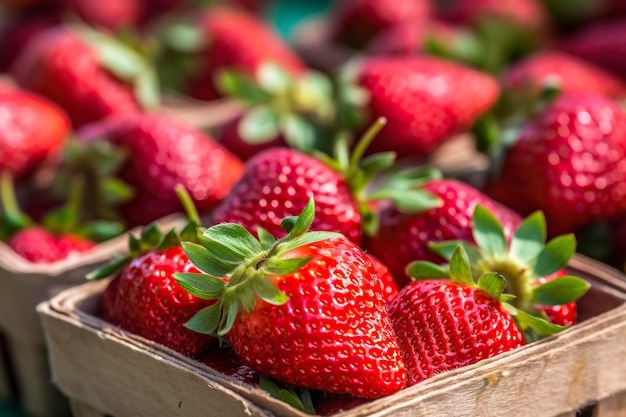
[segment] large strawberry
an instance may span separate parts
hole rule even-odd
[[[375,35],[389,28],[403,24],[410,24],[419,25],[428,20],[432,11],[432,5],[430,0],[407,0],[399,2],[391,2],[383,0],[348,0],[337,3],[337,7],[332,13],[330,36],[333,40],[356,47],[361,47],[367,44]]]
[[[422,212],[410,213],[403,213],[393,206],[385,206],[380,213],[380,225],[377,233],[366,243],[366,247],[389,268],[401,288],[409,281],[404,271],[408,263],[415,260],[426,260],[437,263],[445,261],[429,249],[429,243],[438,241],[455,239],[472,240],[472,216],[476,205],[480,204],[489,208],[503,224],[506,232],[509,236],[521,221],[520,217],[509,209],[497,203],[477,189],[467,184],[454,180],[432,180],[423,185],[424,190],[441,199],[442,205]]]
[[[626,18],[622,18],[604,20],[588,26],[573,34],[565,39],[562,44],[562,48],[566,51],[572,54],[615,72],[623,78],[626,78],[626,64],[622,58],[626,53]]]
[[[138,112],[143,108],[153,108],[158,102],[156,80],[149,66],[137,53],[106,35],[83,27],[79,28],[54,27],[38,35],[21,51],[12,69],[12,73],[19,84],[59,104],[69,115],[75,128],[110,116]]]
[[[406,378],[403,363],[386,311],[377,276],[370,261],[360,248],[340,235],[328,232],[306,232],[313,221],[315,208],[312,199],[298,218],[288,217],[282,224],[290,232],[278,241],[266,231],[259,231],[259,241],[240,225],[225,223],[201,230],[200,245],[184,244],[186,252],[197,266],[209,275],[175,274],[181,285],[193,294],[218,301],[212,306],[199,312],[186,326],[197,331],[225,337],[243,362],[260,373],[282,382],[298,386],[371,398],[392,394],[405,386]],[[217,276],[229,276],[227,284]]]
[[[370,98],[365,108],[372,118],[385,117],[388,121],[387,126],[372,143],[371,151],[394,151],[404,157],[426,156],[432,153],[441,143],[455,134],[470,128],[477,117],[488,110],[498,98],[499,90],[497,82],[490,76],[456,63],[425,56],[411,56],[407,57],[378,57],[366,59],[357,66],[354,76],[356,83],[368,92]]]
[[[542,210],[546,215],[550,236],[574,231],[593,222],[606,220],[623,212],[626,207],[626,168],[623,162],[626,151],[626,113],[607,97],[587,94],[581,95],[565,95],[559,97],[521,127],[516,140],[507,151],[502,162],[502,169],[487,189],[489,194],[499,201],[525,215],[535,210]]]
[[[470,271],[470,266],[462,248],[458,248],[451,261],[449,278],[435,274],[429,278],[410,283],[400,291],[399,296],[388,306],[389,316],[401,347],[408,374],[408,384],[413,385],[443,372],[463,367],[517,348],[524,344],[524,339],[512,316],[499,300],[505,285],[504,279],[494,273],[484,275],[475,283]]]
[[[555,85],[561,93],[587,93],[603,95],[619,98],[626,95],[626,86],[623,81],[614,75],[593,64],[566,53],[553,51],[538,53],[512,65],[504,75],[503,83],[506,89],[515,94],[537,94],[549,84]]]
[[[506,279],[507,292],[516,297],[509,302],[517,308],[527,313],[548,319],[554,325],[567,326],[576,322],[576,301],[589,289],[589,284],[580,278],[569,276],[564,269],[576,249],[576,241],[573,235],[563,235],[552,239],[546,243],[546,223],[542,212],[536,212],[529,216],[516,228],[508,244],[502,226],[490,211],[482,205],[477,205],[472,216],[472,238],[430,243],[429,248],[450,260],[455,249],[462,245],[471,261],[474,278],[491,271],[500,274]],[[407,273],[412,276],[423,274],[424,261],[415,261],[407,267]],[[433,272],[432,266],[424,270],[427,275]]]
[[[305,70],[305,66],[299,58],[268,24],[253,14],[240,9],[225,7],[215,7],[206,10],[199,17],[199,21],[192,25],[197,33],[198,44],[195,53],[192,58],[195,69],[189,74],[187,92],[194,97],[201,99],[208,100],[220,97],[221,93],[214,83],[220,71],[227,69],[241,70],[253,76],[259,66],[266,62],[272,62],[280,66],[293,75],[300,74]],[[183,49],[189,47],[186,43]]]
[[[187,195],[183,199],[190,216],[190,221],[180,234],[173,230],[163,235],[157,224],[153,223],[143,229],[139,238],[129,234],[129,254],[124,257],[119,257],[88,275],[92,279],[101,279],[109,276],[113,277],[103,295],[101,306],[101,314],[104,319],[128,331],[164,345],[185,355],[200,356],[216,339],[187,330],[183,324],[197,312],[214,303],[193,296],[184,291],[173,277],[173,273],[201,273],[189,260],[181,245],[181,240],[195,241],[195,229],[200,221]]]
[[[89,146],[97,146],[102,140],[117,147],[128,156],[116,175],[133,188],[134,192],[133,198],[121,207],[124,217],[131,225],[146,224],[159,218],[177,211],[180,206],[174,188],[179,183],[185,186],[201,213],[205,213],[230,194],[231,187],[241,176],[243,169],[242,162],[205,134],[173,118],[155,114],[134,114],[114,118],[87,126],[79,132],[79,140]]]
[[[25,91],[7,88],[0,91],[0,146],[0,171],[7,171],[14,176],[19,176],[33,170],[44,162],[52,160],[60,155],[70,130],[69,121],[65,112],[56,105],[43,98]]]

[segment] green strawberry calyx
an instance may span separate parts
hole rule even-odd
[[[557,277],[539,285],[538,280],[558,272],[566,267],[576,248],[576,241],[573,234],[558,236],[546,242],[546,224],[544,214],[540,211],[534,212],[525,219],[515,231],[510,242],[507,242],[502,226],[491,212],[481,205],[476,205],[472,219],[473,225],[472,232],[475,243],[459,240],[429,243],[429,247],[444,258],[450,260],[455,249],[460,246],[466,251],[471,262],[473,275],[478,276],[484,273],[493,271],[502,275],[506,279],[508,291],[516,297],[509,305],[532,316],[546,317],[534,307],[539,306],[556,306],[574,302],[584,295],[591,285],[581,278],[569,275]]]
[[[7,170],[3,170],[0,174],[0,200],[2,204],[2,216],[0,216],[0,240],[5,240],[9,238],[15,233],[34,224],[32,219],[20,210],[15,193],[13,175]]]
[[[176,185],[176,192],[184,208],[188,218],[187,224],[179,231],[175,228],[170,229],[167,233],[163,233],[157,222],[153,222],[143,228],[139,236],[135,236],[131,233],[128,234],[128,253],[124,255],[114,254],[111,261],[91,272],[85,278],[92,280],[98,280],[114,275],[133,259],[146,253],[155,250],[163,250],[174,247],[180,246],[184,242],[197,242],[196,234],[196,230],[201,223],[199,215],[190,196],[184,186],[180,185]]]
[[[507,281],[504,275],[495,271],[481,272],[476,279],[476,269],[471,266],[471,256],[461,244],[453,249],[447,268],[425,261],[417,261],[410,263],[407,267],[407,273],[415,281],[446,278],[456,283],[481,289],[492,298],[500,301],[501,305],[509,312],[524,335],[527,342],[563,331],[568,327],[551,324],[545,317],[528,313],[512,305],[516,299],[515,295],[503,292],[507,289]]]
[[[241,308],[247,312],[253,312],[258,299],[274,305],[283,305],[290,298],[278,288],[271,278],[292,273],[298,270],[308,263],[310,258],[299,258],[286,255],[296,248],[316,242],[336,238],[344,238],[340,233],[308,231],[315,216],[315,205],[312,197],[298,217],[286,217],[280,224],[288,232],[286,236],[278,240],[262,228],[258,228],[258,239],[240,225],[235,223],[223,223],[207,228],[198,228],[198,237],[200,244],[183,242],[183,247],[191,262],[204,273],[177,273],[172,275],[182,287],[191,294],[202,299],[217,299],[216,303],[200,311],[184,325],[188,328],[197,332],[222,337],[230,331]]]

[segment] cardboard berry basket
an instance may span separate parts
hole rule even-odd
[[[589,280],[592,286],[579,303],[580,323],[561,333],[461,369],[446,372],[400,392],[337,414],[336,417],[389,416],[437,417],[441,416],[574,417],[585,407],[585,415],[608,417],[626,415],[626,324],[626,277],[619,271],[576,254],[570,263],[570,272]],[[69,397],[75,417],[128,417],[161,415],[171,417],[256,416],[302,417],[306,415],[273,398],[260,389],[253,389],[194,360],[108,324],[97,316],[98,303],[107,280],[74,287],[39,305],[37,310],[41,316],[49,348],[54,383]]]
[[[37,304],[68,288],[86,282],[85,275],[99,265],[109,260],[112,254],[126,251],[127,243],[127,236],[123,235],[95,246],[95,249],[85,254],[51,264],[36,264],[28,262],[14,253],[8,246],[0,242],[0,318],[0,396],[4,399],[17,399],[24,410],[34,417],[50,417],[67,416],[69,412],[68,401],[51,382],[44,336],[39,317],[36,311]],[[178,222],[179,216],[170,216],[159,221],[162,227],[171,227]]]

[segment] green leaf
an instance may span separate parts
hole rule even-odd
[[[567,326],[559,326],[551,323],[543,318],[533,316],[521,310],[515,308],[509,304],[505,303],[503,305],[508,312],[513,316],[519,328],[523,331],[527,329],[531,329],[540,336],[544,337],[561,332],[567,328]]]
[[[577,300],[586,293],[590,286],[588,282],[578,277],[572,276],[564,276],[549,281],[535,288],[533,292],[533,298],[534,302],[540,305],[554,306],[567,304]]]
[[[185,327],[198,333],[215,336],[221,317],[222,301],[220,300],[208,307],[202,309],[183,325]]]
[[[293,389],[287,389],[280,386],[275,382],[270,379],[265,377],[261,377],[259,383],[259,387],[266,392],[272,397],[288,404],[298,410],[311,415],[315,415],[316,413],[313,407],[309,391],[305,389],[301,395],[301,396],[305,398],[301,398]]]
[[[247,112],[239,122],[237,127],[239,135],[246,144],[256,145],[266,143],[278,138],[279,134],[279,115],[269,106],[264,105],[253,108]]]
[[[44,228],[55,234],[61,234],[73,230],[78,223],[78,214],[74,207],[64,206],[50,213],[44,218],[43,223]]]
[[[246,258],[251,257],[257,254],[262,250],[259,241],[241,225],[233,223],[223,223],[205,229],[199,237],[201,244],[211,253],[230,262],[240,263]]]
[[[131,256],[127,256],[114,260],[102,266],[87,274],[86,277],[89,280],[97,280],[101,279],[106,278],[114,274],[122,268],[126,264],[131,260]]]
[[[477,285],[481,289],[489,294],[493,298],[497,300],[499,299],[502,300],[501,296],[503,291],[506,286],[506,282],[505,278],[501,275],[497,273],[493,272],[489,272],[484,274],[479,277]]]
[[[257,233],[262,249],[267,250],[271,248],[274,244],[276,241],[275,237],[266,230],[260,226],[257,226]]]
[[[235,301],[236,302],[230,302],[227,309],[225,313],[225,320],[222,322],[220,322],[221,327],[218,332],[218,336],[223,336],[231,330],[234,323],[237,317],[238,313],[239,304]]]
[[[316,242],[332,239],[337,239],[341,238],[345,239],[345,237],[342,233],[317,231],[315,232],[309,232],[289,240],[281,242],[279,253],[285,253],[289,251],[297,248],[303,246]]]
[[[511,242],[509,253],[511,257],[524,263],[528,263],[540,253],[544,245],[546,237],[546,229],[545,218],[542,212],[537,211],[526,218],[516,231]]]
[[[256,71],[256,78],[260,87],[273,94],[280,95],[286,94],[292,84],[291,75],[280,66],[273,62],[263,62]]]
[[[132,234],[128,234],[129,238],[128,243],[129,250],[132,255],[137,255],[141,253],[142,252],[141,243],[139,239]]]
[[[263,267],[263,271],[268,274],[275,275],[286,275],[294,272],[298,270],[308,263],[311,258],[289,258],[283,259],[276,257],[271,257],[266,263]]]
[[[500,128],[496,118],[491,114],[487,114],[477,120],[473,127],[473,132],[476,138],[477,148],[480,152],[486,153],[499,144],[501,135]]]
[[[558,236],[548,242],[539,254],[531,261],[533,273],[538,277],[545,277],[565,267],[575,251],[576,245],[576,241],[573,234],[568,234],[566,235]]]
[[[398,210],[404,213],[418,213],[442,206],[443,202],[440,198],[423,190],[415,189],[409,189],[405,190],[389,190],[388,198],[392,200]]]
[[[451,259],[455,249],[460,246],[464,249],[470,261],[470,265],[474,265],[482,259],[482,255],[479,248],[475,245],[469,242],[461,240],[450,240],[452,241],[434,242],[428,243],[428,247],[443,258],[449,261]]]
[[[443,176],[442,172],[437,168],[429,166],[421,166],[417,167],[405,169],[395,173],[389,178],[384,188],[402,189],[403,190],[417,188],[429,180],[441,179]]]
[[[371,179],[374,175],[387,168],[393,166],[397,156],[395,152],[380,152],[363,158],[359,167],[362,173],[365,183],[369,183],[369,179]]]
[[[259,297],[263,300],[273,305],[282,305],[288,301],[289,297],[280,290],[271,280],[261,276],[253,281],[252,285],[254,290]]]
[[[245,311],[249,313],[253,311],[255,307],[256,303],[256,296],[252,287],[246,286],[241,289],[238,293],[239,300]]]
[[[303,151],[308,151],[315,148],[317,137],[317,126],[312,122],[308,120],[304,117],[291,112],[282,114],[279,118],[278,125],[278,129],[282,134],[287,144],[292,148]]]
[[[158,108],[160,101],[160,93],[158,80],[154,72],[150,70],[145,70],[134,80],[134,93],[143,110],[152,110]]]
[[[414,261],[409,264],[406,268],[406,272],[412,279],[417,281],[430,279],[449,278],[450,276],[448,270],[440,266],[430,262],[422,261]]]
[[[304,235],[311,226],[314,220],[315,216],[315,205],[314,198],[312,195],[307,203],[307,204],[298,217],[295,223],[291,229],[288,233],[286,240],[290,239],[297,236]]]
[[[106,241],[120,235],[126,230],[126,226],[122,222],[112,221],[98,220],[89,222],[82,226],[79,231],[79,234],[97,242],[101,242]]]
[[[450,271],[450,278],[455,282],[470,286],[475,286],[475,284],[471,269],[469,258],[462,246],[458,246],[453,252],[449,267]]]
[[[284,218],[283,218],[280,224],[281,227],[285,232],[289,233],[293,228],[297,221],[298,217],[296,216],[288,216]]]
[[[473,217],[473,236],[479,248],[483,249],[489,256],[499,258],[505,255],[507,250],[507,246],[504,232],[500,223],[492,213],[482,205],[477,205],[474,210]]]
[[[159,227],[156,223],[151,223],[142,229],[141,234],[140,242],[140,246],[142,251],[151,250],[157,247],[160,243],[163,238],[163,235]]]
[[[176,23],[169,26],[165,32],[164,41],[167,45],[169,47],[177,51],[187,53],[195,53],[201,51],[206,46],[207,42],[206,38],[198,27],[187,24],[178,24]]]
[[[163,238],[159,244],[157,249],[162,250],[179,246],[182,245],[178,234],[175,229],[171,229]]]
[[[220,298],[227,283],[222,279],[208,275],[196,273],[174,273],[173,277],[181,287],[191,294],[199,298],[206,299],[215,299]]]
[[[189,242],[182,242],[182,245],[186,254],[194,265],[203,272],[216,277],[225,277],[230,275],[239,264],[224,259],[218,256],[211,254],[207,249],[200,245]]]
[[[183,228],[180,232],[179,235],[181,242],[188,242],[199,243],[198,235],[200,235],[204,229],[200,230],[195,222],[189,221]]]
[[[216,84],[218,89],[223,95],[228,96],[242,100],[246,102],[255,104],[266,103],[271,99],[271,95],[266,92],[249,76],[242,72],[228,70],[230,71],[219,71],[216,77]]]

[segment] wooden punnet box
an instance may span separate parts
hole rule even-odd
[[[110,260],[112,254],[126,251],[127,236],[123,235],[98,245],[92,252],[51,264],[33,264],[21,258],[0,241],[0,333],[0,398],[4,400],[17,399],[24,410],[34,417],[64,417],[69,415],[69,407],[67,399],[61,394],[51,381],[46,347],[40,319],[36,309],[37,304],[72,286],[85,283],[85,275],[101,264]],[[175,225],[178,220],[177,215],[163,219],[160,223],[163,227]]]
[[[576,254],[569,266],[570,272],[588,279],[593,285],[579,303],[580,323],[561,333],[465,368],[444,373],[398,393],[337,414],[338,417],[377,416],[448,417],[480,416],[509,417],[574,417],[578,415],[598,417],[626,416],[626,277],[616,270]],[[158,416],[210,417],[269,416],[293,417],[306,415],[260,391],[224,376],[205,365],[144,339],[125,332],[103,321],[96,314],[100,297],[107,281],[88,283],[65,291],[38,306],[48,343],[53,382],[69,397],[75,417],[101,417],[108,415],[119,417]]]

